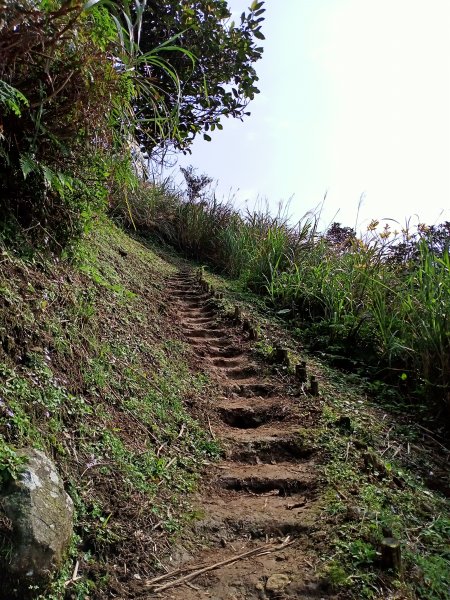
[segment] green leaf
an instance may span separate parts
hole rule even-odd
[[[265,40],[265,36],[259,30],[255,30],[253,33],[256,38],[261,40]]]
[[[260,10],[264,3],[263,1],[257,2],[259,1],[255,0],[251,3],[250,9],[252,12]]]
[[[20,159],[20,165],[25,180],[30,173],[35,172],[39,169],[39,164],[29,155],[21,155],[19,161]]]
[[[49,167],[45,165],[41,165],[41,169],[44,176],[44,179],[46,184],[50,189],[55,187],[58,188],[60,183],[54,171]]]
[[[203,136],[204,140],[210,142],[212,138],[208,135],[205,133]]]
[[[0,106],[2,105],[6,106],[7,110],[11,111],[16,115],[20,117],[22,109],[22,105],[29,106],[29,103],[26,97],[19,90],[0,79]]]

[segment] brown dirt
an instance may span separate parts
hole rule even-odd
[[[160,592],[147,581],[135,589],[140,597],[180,600],[228,600],[281,598],[286,599],[313,599],[330,597],[321,587],[316,574],[317,557],[313,547],[320,537],[319,529],[321,506],[317,483],[318,459],[314,449],[306,447],[299,430],[305,427],[298,396],[288,395],[286,387],[266,365],[257,363],[251,353],[248,337],[237,324],[221,319],[208,301],[210,295],[202,292],[191,274],[182,272],[168,280],[168,295],[173,299],[174,315],[179,322],[185,338],[193,347],[198,357],[197,367],[207,373],[221,392],[212,400],[209,418],[211,431],[226,450],[223,461],[211,466],[201,485],[197,501],[197,511],[201,517],[193,526],[193,540],[186,541],[185,548],[167,571],[199,565],[209,566],[252,549],[267,548],[288,538],[293,543],[282,550],[244,559],[200,575],[190,582],[172,587]],[[169,577],[162,584],[172,581]]]

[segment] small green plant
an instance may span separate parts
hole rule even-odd
[[[432,556],[418,556],[416,559],[417,569],[415,575],[417,579],[417,588],[421,597],[431,600],[447,600],[450,583],[450,561],[448,556],[430,555]]]
[[[342,545],[343,549],[347,552],[351,560],[355,567],[359,567],[362,566],[366,567],[372,564],[376,557],[376,550],[373,545],[365,541],[361,540],[355,540],[348,543],[343,543]]]
[[[26,462],[26,458],[18,455],[15,450],[0,437],[0,488],[7,484],[12,479],[17,479],[22,471]]]
[[[339,588],[344,586],[349,585],[348,575],[340,564],[334,561],[329,562],[323,570],[323,575],[327,583],[333,588]]]
[[[26,97],[17,89],[8,84],[6,81],[0,80],[0,105],[4,105],[6,112],[12,111],[14,115],[20,117],[21,114],[24,107],[29,106],[29,103]],[[0,132],[0,141],[3,136]]]

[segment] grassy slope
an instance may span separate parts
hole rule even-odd
[[[205,460],[218,450],[186,407],[202,396],[206,379],[189,371],[185,345],[178,340],[166,313],[163,278],[175,268],[107,222],[103,223],[82,246],[76,268],[60,262],[26,263],[3,250],[1,263],[0,304],[0,441],[0,464],[4,476],[15,467],[4,441],[11,447],[30,445],[42,448],[54,458],[75,502],[77,518],[73,552],[61,577],[45,598],[63,598],[62,583],[70,578],[76,559],[80,560],[81,581],[69,587],[72,598],[102,598],[105,585],[115,589],[119,596],[125,564],[128,572],[148,573],[168,546],[170,536],[190,514],[185,492],[191,490]],[[1,556],[7,555],[9,530],[7,522],[0,517]]]
[[[102,223],[81,248],[76,268],[59,262],[25,263],[4,250],[1,261],[0,303],[1,369],[0,438],[12,446],[31,445],[43,447],[56,461],[77,507],[77,522],[73,550],[62,575],[45,598],[63,598],[63,582],[70,578],[76,560],[80,560],[81,581],[67,587],[71,598],[104,598],[107,587],[121,597],[122,583],[132,573],[150,573],[169,546],[171,538],[192,515],[186,492],[192,489],[204,463],[217,453],[215,445],[196,420],[196,406],[208,397],[208,378],[189,369],[190,355],[168,313],[163,280],[175,267],[109,223]],[[449,531],[448,502],[424,484],[426,476],[445,467],[432,439],[406,421],[397,421],[371,404],[355,381],[326,367],[301,351],[302,358],[307,359],[309,372],[319,377],[322,395],[317,401],[323,415],[319,427],[303,433],[324,452],[323,482],[328,503],[321,520],[323,570],[331,582],[344,588],[344,597],[385,597],[385,584],[393,591],[390,597],[444,599],[449,581],[446,541]],[[225,310],[238,301],[259,325],[262,333],[254,351],[269,357],[272,347],[280,340],[289,347],[293,363],[300,358],[298,344],[253,296],[244,296],[227,280],[209,277],[225,293]],[[383,531],[398,536],[404,546],[405,573],[399,579],[387,577],[378,567],[376,554]],[[0,469],[13,470],[15,466],[3,443],[0,447]],[[0,554],[8,554],[8,524],[0,518],[0,533],[4,541]]]
[[[321,396],[316,400],[322,416],[317,427],[302,432],[306,439],[323,453],[322,479],[326,505],[318,525],[323,531],[323,544],[318,543],[324,580],[343,593],[341,597],[445,600],[450,586],[450,511],[449,450],[436,438],[436,434],[415,423],[414,414],[410,415],[403,408],[395,413],[375,396],[367,397],[365,382],[353,374],[337,371],[307,352],[302,346],[299,337],[292,334],[259,297],[242,291],[239,284],[210,274],[206,280],[226,296],[225,304],[231,302],[240,306],[244,314],[259,329],[259,339],[253,350],[269,360],[275,347],[279,345],[288,349],[291,366],[282,368],[287,379],[293,378],[295,364],[306,359],[309,374],[318,377]],[[391,535],[401,542],[403,563],[402,572],[397,575],[382,569],[380,563],[380,542]],[[308,387],[306,383],[299,395],[300,406]]]

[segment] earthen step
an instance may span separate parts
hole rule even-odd
[[[246,441],[236,441],[236,439],[225,439],[225,447],[228,440],[228,447],[225,451],[225,455],[228,460],[239,462],[254,464],[269,463],[274,464],[286,461],[294,461],[308,458],[314,454],[315,449],[306,442],[303,437],[298,434],[287,435],[281,431],[276,435],[271,434],[267,435],[259,435],[255,438],[250,439]],[[260,427],[256,432],[260,433]]]
[[[270,494],[282,496],[290,496],[304,491],[313,489],[317,478],[313,473],[314,466],[307,462],[295,464],[285,462],[276,464],[244,465],[237,463],[222,464],[216,480],[218,486],[224,489],[251,494]]]
[[[207,509],[207,516],[196,523],[195,527],[197,531],[219,533],[222,539],[233,539],[233,536],[249,535],[253,538],[262,538],[274,536],[284,537],[288,535],[294,538],[309,532],[314,526],[318,510],[317,506],[313,498],[302,494],[297,494],[287,497],[276,495],[265,495],[243,498],[241,494],[231,493],[223,497],[215,496],[202,502],[203,506]]]

